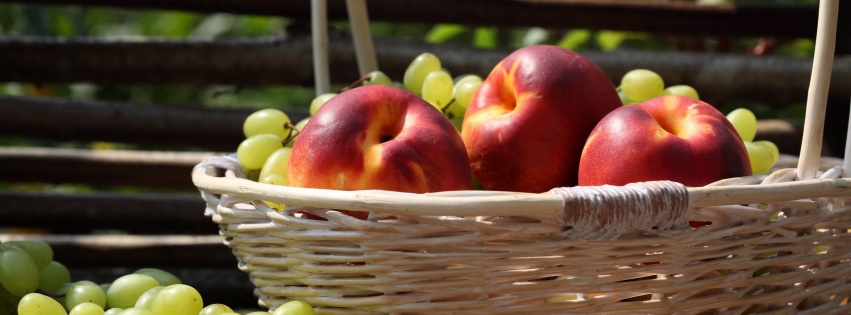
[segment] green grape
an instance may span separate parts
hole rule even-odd
[[[620,87],[618,87],[617,90],[618,95],[621,101],[622,105],[627,105],[633,103],[635,103],[626,97]]]
[[[226,305],[222,304],[210,304],[202,309],[199,313],[198,315],[219,315],[227,313],[233,313],[232,309]]]
[[[291,301],[282,305],[275,309],[272,315],[314,315],[316,314],[312,306],[305,302],[301,301]]]
[[[677,95],[684,96],[699,100],[699,96],[697,90],[692,87],[688,85],[675,85],[667,87],[664,91],[664,94],[671,95]]]
[[[241,142],[237,149],[237,158],[246,170],[260,170],[268,157],[278,149],[283,147],[282,139],[272,134],[259,134],[246,139]]]
[[[291,132],[290,119],[287,114],[277,109],[268,108],[256,111],[251,114],[244,120],[243,127],[243,131],[246,138],[249,138],[255,135],[262,134],[273,134],[282,139],[287,138]]]
[[[39,275],[37,266],[31,257],[24,249],[4,243],[0,245],[0,284],[13,295],[18,297],[22,297],[29,293],[35,292],[39,284]]]
[[[84,302],[79,304],[69,311],[69,315],[103,315],[105,312],[102,306],[92,303],[88,302]]]
[[[134,308],[150,309],[151,303],[155,300],[159,293],[165,286],[156,286],[144,292],[136,301]]]
[[[307,117],[298,122],[295,126],[294,129],[300,132],[302,131],[310,119],[310,117]],[[285,146],[291,148],[292,148],[296,139],[298,134],[296,132],[296,136],[292,137],[286,144]]]
[[[125,309],[130,308],[135,306],[136,302],[143,293],[159,285],[157,281],[152,277],[146,275],[136,274],[128,274],[115,279],[106,293],[108,307],[116,307]]]
[[[753,112],[746,108],[739,108],[728,113],[726,117],[731,123],[739,134],[742,140],[747,142],[753,140],[756,134],[757,120]]]
[[[17,307],[18,315],[68,315],[60,303],[48,296],[37,293],[29,293],[22,297]]]
[[[157,297],[152,303],[150,308],[154,315],[197,315],[203,308],[203,301],[201,296],[196,289],[190,286],[182,284],[177,284],[168,286],[161,290]]]
[[[766,172],[773,166],[774,162],[772,157],[772,153],[768,149],[755,144],[749,141],[745,141],[744,143],[747,150],[753,174],[762,174]]]
[[[51,261],[48,265],[39,271],[39,284],[38,288],[47,292],[54,292],[62,286],[62,285],[71,281],[70,271],[62,263],[55,261]]]
[[[72,309],[77,305],[86,302],[94,303],[102,308],[105,307],[107,299],[106,295],[98,284],[85,280],[83,281],[79,281],[73,284],[67,291],[65,297],[65,305],[68,310]]]
[[[430,73],[426,76],[422,84],[422,89],[420,94],[422,98],[437,108],[442,111],[445,106],[452,100],[453,86],[452,78],[446,71],[438,70]]]
[[[137,308],[133,307],[135,308],[129,308],[124,310],[119,314],[122,315],[151,315],[155,314],[150,310],[146,309]]]
[[[660,96],[664,94],[664,82],[661,76],[651,70],[643,69],[636,69],[628,72],[621,79],[620,87],[623,92],[625,97],[635,102],[641,102]]]
[[[480,76],[472,75],[467,75],[462,79],[458,80],[453,87],[453,96],[454,100],[447,111],[447,115],[449,118],[464,117],[470,102],[477,89],[480,87],[483,82]]]
[[[147,275],[153,277],[158,282],[160,286],[166,286],[174,284],[178,284],[182,283],[180,279],[171,273],[168,272],[161,269],[153,268],[144,268],[137,270],[132,273]]]
[[[310,116],[312,116],[326,103],[335,96],[338,94],[336,93],[325,93],[320,95],[319,95],[312,100],[309,106],[309,110]]]
[[[393,86],[393,81],[386,74],[379,70],[375,70],[367,74],[368,78],[367,80],[363,82],[363,85],[378,85]]]
[[[405,89],[419,95],[422,91],[424,80],[431,72],[441,70],[441,63],[438,57],[431,53],[426,52],[419,55],[413,59],[404,72],[403,81],[402,80]]]
[[[244,315],[268,315],[271,313],[267,312],[259,311],[255,311],[253,312],[247,313]]]
[[[105,315],[119,315],[125,310],[122,308],[109,308],[111,309],[106,310],[104,314]]]
[[[18,240],[16,241],[9,241],[4,243],[4,244],[16,246],[24,250],[34,261],[38,270],[40,270],[47,266],[53,259],[53,250],[49,244],[44,241],[38,240]]]
[[[780,152],[778,147],[773,142],[766,140],[759,140],[757,141],[753,141],[754,145],[765,147],[771,154],[773,162],[771,166],[779,160]]]
[[[259,178],[262,179],[269,175],[274,174],[280,175],[286,177],[288,160],[292,149],[288,147],[283,147],[278,149],[269,155],[260,171]]]

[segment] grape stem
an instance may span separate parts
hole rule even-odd
[[[296,126],[290,122],[285,123],[285,128],[290,128],[290,132],[288,136],[284,139],[283,138],[282,143],[284,146],[297,136],[300,132],[300,129],[296,128]]]
[[[346,86],[342,87],[338,92],[339,93],[352,89],[359,86],[360,85],[371,78],[371,74],[366,74],[355,81]]]

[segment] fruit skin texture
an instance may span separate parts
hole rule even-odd
[[[600,68],[589,59],[571,50],[551,45],[536,45],[518,49],[497,64],[473,96],[463,120],[462,136],[467,148],[473,173],[486,189],[540,193],[555,187],[576,185],[579,159],[586,138],[599,120],[622,104],[613,83]]]
[[[623,185],[634,182],[661,180],[671,180],[693,187],[702,186],[726,178],[751,175],[751,168],[747,152],[740,136],[726,117],[710,104],[684,96],[669,95],[655,98],[641,103],[628,105],[613,111],[599,122],[590,135],[584,148],[579,168],[579,185],[587,186],[610,185]]]
[[[289,186],[343,190],[358,190],[375,189],[419,193],[471,189],[471,173],[464,145],[454,125],[434,107],[412,93],[399,88],[380,85],[366,85],[343,92],[327,102],[307,123],[293,145],[287,168],[287,182]]]

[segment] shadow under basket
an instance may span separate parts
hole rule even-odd
[[[664,181],[615,186],[559,188],[543,194],[482,191],[468,191],[416,194],[381,191],[339,191],[276,186],[249,181],[234,158],[216,155],[194,167],[193,180],[207,202],[207,214],[218,224],[226,245],[232,248],[240,269],[249,274],[261,306],[274,308],[288,301],[301,300],[314,306],[318,314],[799,314],[851,314],[848,298],[851,291],[851,181],[843,177],[840,165],[820,170],[816,179],[797,181],[795,169],[781,168],[768,175],[730,179],[695,188]],[[369,219],[360,220],[341,211],[369,211]],[[268,205],[287,204],[282,212]]]

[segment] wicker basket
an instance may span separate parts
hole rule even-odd
[[[727,179],[704,187],[686,187],[674,182],[654,182],[615,186],[559,188],[543,194],[473,191],[414,194],[383,191],[338,191],[275,186],[248,181],[237,161],[228,156],[213,157],[196,166],[191,177],[207,203],[207,213],[219,226],[226,245],[231,247],[241,269],[248,273],[262,305],[272,308],[291,300],[305,300],[322,314],[851,314],[851,233],[851,179],[843,178],[842,161],[818,169],[819,157],[809,158],[802,152],[799,168],[780,168],[769,175]],[[371,212],[367,221],[342,214],[339,209]],[[282,213],[269,207],[263,201],[287,204]],[[712,224],[692,229],[689,221],[708,221]],[[814,177],[801,176],[802,170],[813,169]],[[308,213],[327,220],[307,219]]]

